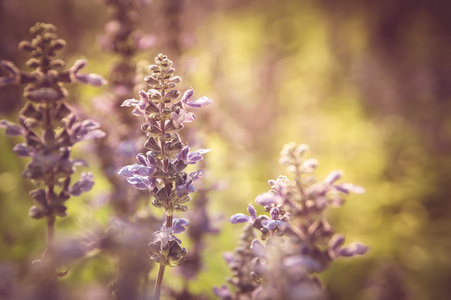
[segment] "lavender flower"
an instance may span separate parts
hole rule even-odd
[[[83,172],[80,179],[71,185],[72,176],[78,166],[86,164],[82,161],[70,158],[72,147],[80,141],[101,138],[105,136],[104,132],[99,129],[99,124],[91,120],[79,121],[69,105],[64,100],[68,93],[64,86],[65,83],[82,83],[97,86],[105,84],[105,80],[100,75],[92,74],[83,74],[78,71],[86,65],[86,61],[79,60],[70,69],[62,70],[65,62],[59,59],[55,59],[56,52],[65,47],[65,41],[57,38],[56,27],[50,24],[38,23],[29,30],[33,37],[32,42],[24,41],[19,44],[20,50],[30,52],[31,58],[26,62],[27,66],[36,70],[30,73],[19,70],[12,62],[1,61],[0,66],[7,75],[0,78],[0,86],[26,84],[23,96],[29,100],[20,112],[18,125],[4,120],[0,121],[0,128],[5,128],[7,135],[22,135],[26,141],[16,145],[12,150],[19,156],[31,158],[24,170],[23,176],[32,180],[39,187],[29,193],[36,204],[29,209],[29,216],[35,219],[45,218],[47,225],[47,248],[42,259],[50,262],[48,268],[43,266],[43,282],[42,286],[49,298],[53,298],[56,277],[60,273],[56,272],[58,262],[54,248],[54,226],[56,217],[63,217],[67,215],[66,201],[72,196],[78,196],[82,193],[91,190],[94,183],[92,174],[88,172]]]
[[[156,239],[149,245],[149,254],[154,261],[160,264],[160,269],[155,288],[154,299],[159,299],[160,292],[165,266],[175,266],[182,262],[187,252],[180,245],[181,241],[173,238],[173,234],[179,231],[178,227],[184,224],[177,221],[173,224],[173,214],[178,211],[183,212],[189,208],[184,204],[191,200],[190,193],[195,191],[193,184],[203,174],[203,170],[198,170],[188,174],[183,170],[190,164],[194,164],[203,159],[202,155],[210,151],[202,149],[192,152],[188,146],[184,146],[177,132],[184,127],[183,123],[194,120],[194,114],[185,110],[191,107],[200,107],[208,104],[212,101],[205,97],[195,101],[187,102],[193,93],[192,89],[184,94],[181,100],[177,101],[180,93],[175,87],[181,81],[180,77],[174,75],[174,69],[170,60],[160,53],[155,60],[156,64],[149,67],[153,74],[144,78],[150,88],[147,92],[143,90],[139,92],[139,99],[128,99],[123,102],[121,106],[133,107],[132,115],[144,117],[144,122],[141,126],[141,130],[147,135],[147,140],[143,146],[149,150],[146,154],[137,154],[138,163],[121,168],[118,173],[127,177],[127,181],[138,189],[149,190],[154,199],[151,203],[156,207],[162,209],[166,215],[166,220],[161,230],[157,232]]]
[[[248,245],[255,257],[245,262],[250,265],[249,275],[261,287],[253,286],[252,290],[246,291],[250,299],[258,299],[262,295],[269,299],[304,299],[302,295],[309,299],[309,295],[316,299],[323,297],[323,293],[318,280],[313,274],[325,270],[331,261],[339,257],[346,257],[365,254],[369,248],[358,242],[343,248],[344,236],[340,235],[334,235],[334,230],[326,219],[325,210],[331,205],[336,205],[338,199],[351,192],[358,193],[363,193],[364,189],[355,185],[344,183],[337,183],[342,176],[342,171],[333,171],[321,182],[315,182],[311,175],[318,166],[318,162],[313,159],[303,159],[309,148],[305,145],[287,144],[281,152],[281,163],[288,165],[288,170],[294,173],[295,177],[293,181],[284,176],[280,176],[277,180],[269,180],[271,190],[256,197],[255,202],[263,207],[268,214],[257,216],[255,209],[252,205],[248,205],[249,216],[241,213],[233,215],[230,219],[230,223],[247,223],[247,228],[253,228],[261,232],[261,239],[267,243],[255,239]],[[236,293],[235,298],[226,288],[215,289],[215,293],[223,299],[240,299],[240,290]],[[233,286],[240,287],[245,281],[241,276],[234,276]],[[233,270],[233,263],[242,258],[237,253],[229,259],[229,264]]]
[[[31,52],[32,58],[26,63],[30,67],[37,69],[29,74],[20,70],[10,62],[0,61],[0,66],[7,72],[9,80],[2,78],[0,87],[10,84],[26,84],[24,96],[30,100],[20,112],[18,125],[5,120],[0,120],[0,128],[5,128],[7,135],[23,135],[26,142],[17,144],[13,150],[18,156],[28,156],[32,159],[27,165],[23,175],[47,187],[46,191],[39,189],[30,194],[38,204],[30,209],[30,216],[34,218],[46,218],[53,221],[56,216],[64,216],[66,208],[63,203],[72,195],[77,196],[91,189],[93,184],[92,175],[88,173],[82,173],[82,179],[70,186],[71,177],[76,167],[82,164],[79,160],[70,160],[70,153],[72,146],[81,141],[105,137],[104,132],[99,129],[99,124],[90,120],[79,122],[69,105],[63,100],[68,93],[63,84],[68,83],[81,82],[97,86],[106,83],[100,75],[79,73],[80,69],[86,65],[86,61],[79,60],[69,70],[60,70],[65,63],[59,59],[53,59],[57,52],[65,46],[65,41],[57,38],[54,25],[38,23],[29,30],[35,36],[31,42],[25,41],[20,43],[19,48],[24,51]]]

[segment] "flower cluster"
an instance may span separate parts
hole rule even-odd
[[[1,61],[0,66],[8,75],[0,78],[0,87],[15,84],[26,84],[24,95],[29,101],[21,111],[19,117],[19,125],[4,120],[0,120],[0,127],[5,128],[8,135],[22,135],[25,139],[25,143],[18,143],[13,150],[17,155],[30,157],[31,161],[27,164],[23,175],[42,187],[40,187],[30,192],[30,196],[37,202],[29,211],[30,216],[37,219],[42,218],[53,219],[57,216],[66,216],[66,207],[64,203],[72,196],[78,196],[83,192],[89,191],[93,185],[93,176],[89,173],[82,173],[81,179],[71,185],[71,177],[77,166],[86,165],[84,161],[70,158],[71,147],[82,140],[89,140],[103,137],[104,133],[99,128],[99,124],[91,120],[79,121],[69,105],[63,100],[67,95],[67,91],[64,87],[64,83],[72,83],[76,82],[98,86],[107,83],[100,75],[80,73],[80,69],[86,65],[86,61],[78,60],[70,69],[61,70],[65,63],[62,59],[54,59],[56,52],[65,46],[65,41],[57,38],[55,25],[38,23],[29,30],[34,37],[31,42],[25,41],[20,43],[19,48],[23,51],[30,52],[31,57],[25,65],[36,70],[29,72],[20,71],[13,63],[6,61]]]
[[[238,289],[234,298],[226,286],[215,290],[217,295],[224,299],[238,299],[239,295],[247,292],[247,296],[251,298],[278,299],[320,299],[323,293],[319,281],[313,274],[326,270],[331,261],[341,256],[346,257],[364,254],[369,249],[364,244],[355,243],[343,248],[344,236],[340,234],[334,234],[334,230],[327,220],[325,212],[329,206],[341,206],[344,202],[344,195],[351,193],[364,193],[364,188],[348,183],[337,183],[343,174],[339,171],[333,171],[322,181],[317,182],[313,176],[313,172],[318,166],[318,162],[314,159],[305,159],[304,157],[308,149],[307,145],[298,145],[292,143],[285,146],[281,154],[281,163],[288,165],[288,169],[294,174],[294,180],[289,180],[286,176],[281,176],[276,180],[269,180],[270,191],[256,197],[255,202],[263,207],[267,214],[257,216],[256,210],[252,204],[248,204],[248,215],[240,213],[233,215],[230,219],[230,223],[247,223],[247,228],[252,227],[260,232],[262,241],[257,239],[250,242],[247,234],[242,242],[246,241],[245,251],[254,253],[246,259],[250,265],[251,271],[247,276],[234,272],[234,277],[229,281]],[[227,259],[232,270],[236,270],[236,264],[243,262],[243,249],[232,255],[228,255]],[[243,290],[244,283],[249,286],[248,281],[250,277],[261,287],[253,286],[254,289]]]
[[[136,156],[137,163],[123,167],[118,173],[126,177],[128,182],[140,190],[148,190],[153,198],[152,204],[166,213],[166,221],[162,228],[155,236],[154,241],[150,244],[149,251],[151,258],[160,264],[160,269],[167,265],[174,266],[181,262],[186,250],[180,246],[181,241],[173,237],[176,233],[173,216],[176,211],[183,212],[189,209],[185,204],[191,200],[190,194],[195,191],[193,184],[203,175],[203,170],[198,170],[188,173],[184,171],[187,165],[194,164],[202,159],[202,155],[210,151],[202,149],[195,151],[190,151],[190,147],[183,144],[178,132],[184,127],[184,123],[194,121],[195,115],[188,109],[201,107],[212,103],[210,99],[203,97],[197,100],[190,101],[193,94],[192,90],[186,91],[180,100],[176,100],[181,94],[175,87],[181,80],[180,76],[175,76],[171,62],[165,55],[159,54],[155,60],[156,64],[149,67],[152,72],[150,76],[145,76],[145,81],[150,87],[149,91],[140,90],[138,99],[129,99],[124,101],[122,106],[133,107],[132,115],[144,117],[144,122],[141,126],[141,130],[147,135],[147,140],[143,146],[148,150],[145,154],[141,153]],[[176,224],[187,225],[188,223],[184,221]]]

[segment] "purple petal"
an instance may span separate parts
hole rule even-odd
[[[200,169],[196,171],[189,174],[189,175],[192,179],[194,181],[198,180],[204,173],[204,170]]]
[[[225,285],[224,285],[219,288],[217,287],[213,287],[213,291],[215,295],[221,299],[232,299],[232,295],[230,289]]]
[[[171,233],[176,234],[181,233],[185,231],[185,227],[189,225],[189,221],[185,219],[179,219],[177,218],[173,220],[172,228],[173,226],[173,232]]]
[[[104,138],[106,135],[107,134],[103,131],[99,129],[98,129],[91,131],[86,134],[82,139],[83,140],[91,140],[95,139]]]
[[[137,155],[136,158],[138,162],[145,166],[146,166],[150,165],[148,163],[145,155],[140,153],[140,154]]]
[[[10,136],[14,136],[21,135],[22,133],[22,128],[18,125],[13,123],[6,120],[0,120],[0,128],[6,128],[5,133]]]
[[[273,230],[277,229],[284,230],[291,227],[291,225],[286,222],[278,220],[274,220],[270,219],[271,220],[262,220],[261,223],[263,227],[269,230]]]
[[[263,193],[265,194],[260,194],[260,195],[256,197],[255,202],[260,205],[265,206],[274,204],[278,204],[279,203],[278,199],[279,200],[277,196],[271,193]]]
[[[145,91],[141,90],[140,89],[139,94],[140,98],[142,102],[146,103],[149,102],[149,98],[147,93]]]
[[[247,210],[253,222],[254,221],[258,218],[257,217],[256,211],[255,208],[251,205],[253,204],[249,204]]]
[[[193,164],[203,159],[202,154],[203,154],[207,153],[211,151],[211,149],[200,149],[196,151],[188,153],[186,162],[185,163],[189,164]]]
[[[260,240],[254,239],[251,244],[251,249],[254,254],[259,257],[264,257],[266,254],[266,248],[265,246]]]
[[[82,126],[87,130],[92,130],[100,128],[100,124],[97,122],[93,120],[85,120],[82,122]]]
[[[79,196],[82,192],[86,192],[91,190],[94,184],[93,178],[94,178],[92,174],[88,172],[87,173],[83,172],[81,175],[81,179],[76,182],[70,189],[70,193],[74,196]]]
[[[75,77],[78,82],[94,86],[101,86],[106,84],[107,82],[103,77],[97,74],[76,74]]]
[[[121,105],[121,107],[125,107],[124,106],[128,107],[133,106],[135,107],[141,104],[142,102],[138,100],[134,99],[128,99],[124,101]]]
[[[130,177],[134,175],[134,169],[131,167],[134,165],[129,165],[122,167],[118,172],[118,174],[123,176]]]
[[[184,146],[186,147],[183,147],[181,151],[177,154],[177,160],[181,161],[185,161],[187,160],[187,156],[189,152],[189,146]]]
[[[147,167],[147,166],[138,165],[136,168],[136,171],[135,169],[134,174],[142,176],[149,176],[153,174],[155,170],[156,169],[152,166]]]
[[[347,194],[350,193],[360,194],[364,194],[365,193],[365,189],[362,187],[355,185],[347,183],[342,183],[344,184],[335,185],[334,188],[339,191]]]
[[[251,220],[251,217],[248,216],[244,214],[240,213],[239,213],[230,217],[229,222],[231,222],[233,224],[241,223],[245,223]]]
[[[329,249],[336,253],[344,243],[345,241],[345,237],[341,234],[337,234],[333,236],[328,243],[329,247]]]
[[[277,225],[277,221],[273,220],[268,220],[266,219],[261,221],[262,226],[268,230],[274,230],[278,227]]]
[[[87,61],[83,59],[80,59],[76,61],[75,62],[71,69],[72,72],[76,73],[81,69],[86,66],[87,62]]]
[[[145,115],[145,112],[139,108],[135,108],[132,112],[133,115],[137,116],[141,116]]]
[[[343,248],[340,249],[338,254],[340,255],[338,256],[349,257],[356,255],[361,255],[365,254],[368,250],[369,249],[368,246],[365,245],[360,243],[353,243],[347,247]]]
[[[212,100],[205,96],[193,101],[191,101],[186,103],[187,106],[194,108],[198,108],[204,106],[205,106],[212,103]]]
[[[30,154],[25,143],[20,143],[16,145],[15,145],[13,149],[13,152],[17,154],[16,155],[23,157],[31,156],[30,155]]]
[[[149,189],[150,182],[147,178],[139,176],[133,176],[135,177],[131,177],[127,178],[127,181],[131,184],[135,186],[135,188],[139,189],[140,190],[145,190]]]
[[[180,99],[181,103],[186,104],[186,103],[188,100],[193,94],[193,90],[191,89],[189,90],[187,90],[184,94],[181,100]]]
[[[324,180],[324,182],[328,184],[332,184],[336,181],[341,178],[343,174],[342,171],[332,171]]]

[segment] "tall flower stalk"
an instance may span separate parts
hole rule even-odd
[[[269,180],[271,190],[256,197],[255,202],[263,207],[267,214],[257,216],[256,210],[252,204],[248,204],[248,214],[238,213],[229,218],[231,223],[247,223],[246,229],[240,240],[240,246],[234,254],[228,254],[226,258],[230,267],[233,271],[233,276],[229,281],[236,289],[235,295],[225,286],[215,289],[215,293],[223,299],[325,299],[322,286],[316,274],[327,269],[330,263],[339,257],[348,257],[367,253],[368,247],[358,242],[343,248],[345,237],[340,234],[335,234],[335,230],[328,222],[326,212],[329,207],[340,206],[344,203],[344,196],[350,193],[364,193],[364,188],[348,183],[337,183],[342,176],[342,171],[332,171],[323,181],[317,181],[313,175],[314,171],[318,166],[318,161],[314,159],[305,159],[308,146],[291,143],[285,146],[281,153],[281,163],[286,164],[290,172],[294,174],[292,181],[287,176],[281,176],[276,180]],[[261,232],[261,239],[252,239],[254,230]],[[243,270],[248,270],[247,274],[243,274]]]
[[[35,70],[28,72],[19,70],[13,63],[1,60],[0,65],[7,75],[0,78],[0,88],[7,85],[17,85],[26,84],[24,96],[28,101],[20,112],[18,125],[5,120],[0,120],[0,127],[5,128],[8,135],[22,135],[26,142],[17,144],[13,150],[18,156],[31,158],[30,162],[26,165],[23,176],[32,180],[38,187],[29,193],[36,204],[29,209],[29,216],[35,219],[46,219],[47,229],[47,247],[43,258],[52,257],[54,242],[55,221],[57,217],[66,217],[66,201],[72,196],[78,196],[82,193],[90,190],[94,183],[92,173],[81,173],[81,179],[72,184],[72,176],[77,166],[86,165],[83,160],[70,158],[72,146],[83,140],[89,140],[104,137],[104,132],[99,129],[99,124],[91,120],[79,121],[72,109],[65,100],[68,94],[63,84],[77,82],[97,86],[101,86],[107,82],[99,75],[93,74],[83,74],[79,72],[87,63],[83,60],[77,60],[73,66],[67,70],[62,69],[65,64],[63,60],[55,58],[57,52],[65,47],[65,41],[57,38],[56,27],[50,24],[38,23],[29,30],[33,37],[32,41],[22,41],[19,46],[20,50],[30,53],[31,58],[27,61],[26,65]]]
[[[118,173],[128,178],[126,180],[136,188],[142,190],[148,190],[153,198],[152,205],[164,211],[165,215],[165,220],[160,230],[154,233],[154,239],[149,245],[149,254],[152,260],[160,265],[154,289],[154,300],[160,299],[161,290],[166,267],[179,265],[188,251],[181,247],[181,241],[173,235],[183,232],[189,220],[174,218],[174,212],[184,212],[189,209],[185,204],[191,200],[190,194],[195,191],[193,184],[203,175],[203,170],[198,170],[188,173],[184,171],[189,164],[194,164],[203,158],[202,155],[210,151],[202,149],[190,153],[190,147],[183,144],[178,133],[184,127],[184,123],[194,121],[195,115],[188,109],[202,107],[212,102],[209,98],[203,97],[193,101],[189,101],[193,94],[193,90],[186,91],[179,101],[178,99],[181,94],[175,87],[181,82],[181,78],[174,75],[175,70],[172,66],[172,62],[164,54],[159,54],[155,59],[156,64],[149,67],[152,73],[144,79],[150,88],[147,92],[142,89],[139,93],[140,99],[129,99],[124,101],[121,106],[134,107],[133,114],[144,118],[144,122],[141,126],[141,130],[147,135],[147,140],[143,146],[149,151],[136,155],[137,163],[123,167]]]

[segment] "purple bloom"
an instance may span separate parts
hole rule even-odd
[[[31,156],[30,155],[30,153],[28,149],[26,144],[24,143],[19,143],[14,146],[13,151],[17,155],[23,157]]]
[[[176,127],[178,127],[181,123],[186,122],[191,122],[195,120],[195,116],[192,112],[188,112],[183,109],[179,109],[177,112],[173,112],[171,115],[171,117],[174,122]]]
[[[6,73],[8,73],[8,76],[6,76],[0,77],[0,88],[12,84],[16,84],[20,82],[20,72],[14,64],[8,61],[0,61],[0,68]]]
[[[106,84],[107,82],[102,76],[95,74],[80,74],[79,71],[81,69],[86,65],[86,60],[81,59],[76,61],[71,69],[69,70],[71,75],[74,80],[78,82],[95,86],[101,86]]]
[[[200,107],[208,105],[212,103],[212,100],[207,97],[204,96],[196,100],[188,102],[186,102],[186,105],[193,108],[200,108]]]
[[[230,217],[229,221],[233,224],[250,222],[253,223],[257,218],[256,211],[252,204],[249,204],[247,209],[249,214],[249,216],[241,213],[236,214]]]
[[[205,106],[213,102],[212,101],[212,100],[205,96],[193,101],[188,102],[188,101],[191,97],[193,94],[193,90],[191,89],[185,92],[181,100],[179,101],[182,103],[182,107],[185,108],[188,106],[188,107],[195,108],[199,108],[203,106]]]
[[[227,285],[224,285],[220,287],[213,287],[213,291],[215,295],[219,297],[221,299],[225,299],[227,300],[232,299],[232,294],[230,290]]]
[[[271,205],[275,205],[280,204],[280,197],[279,197],[273,193],[269,193],[271,192],[267,193],[264,193],[257,196],[255,200],[256,203],[263,206]]]
[[[68,133],[73,144],[83,140],[89,140],[106,137],[106,133],[99,129],[100,125],[98,122],[91,120],[84,120],[83,122],[79,122],[74,124],[70,129]]]
[[[183,163],[187,165],[190,164],[194,164],[198,161],[202,160],[203,159],[202,154],[208,153],[212,149],[201,149],[194,152],[189,152],[189,146],[185,146],[177,155],[177,160],[179,161],[183,161]]]
[[[6,134],[10,136],[14,136],[21,135],[22,133],[22,128],[18,125],[13,123],[6,120],[0,120],[0,128],[5,128],[6,130],[5,129]]]
[[[324,180],[325,183],[330,185],[334,183],[336,181],[342,177],[343,173],[341,171],[335,170],[337,171],[332,171]]]
[[[198,170],[195,172],[193,172],[189,174],[189,176],[184,175],[186,176],[179,178],[176,182],[176,189],[178,197],[182,197],[183,194],[187,194],[191,193],[195,191],[195,189],[193,185],[195,181],[199,179],[201,175],[203,175],[204,171],[202,170]]]
[[[334,188],[339,191],[346,194],[352,193],[359,194],[363,194],[365,193],[365,189],[362,187],[355,185],[347,183],[343,183],[341,184],[335,185]]]
[[[70,189],[70,193],[74,196],[78,196],[82,194],[80,193],[86,192],[91,190],[94,184],[93,180],[94,176],[89,172],[83,172],[81,175],[81,179],[76,182]]]
[[[148,176],[153,175],[156,169],[156,162],[155,158],[150,155],[150,150],[146,155],[142,154],[141,153],[136,156],[137,162],[138,160],[139,164],[137,163],[130,165],[125,166],[119,170],[118,174],[123,176],[130,177],[137,175],[142,176]]]
[[[81,59],[76,61],[70,70],[69,69],[70,74],[74,81],[78,81],[79,82],[96,86],[100,86],[104,84],[106,84],[106,80],[102,77],[100,75],[92,74],[80,74],[79,71],[80,70],[87,64],[86,60]]]
[[[185,227],[189,225],[189,221],[185,219],[182,219],[177,218],[173,219],[172,227],[173,229],[172,233],[174,234],[178,234],[181,233],[185,231]]]
[[[283,230],[287,228],[291,228],[291,225],[285,221],[279,220],[280,214],[280,209],[276,207],[273,207],[270,211],[270,219],[266,219],[261,221],[262,226],[268,230],[274,230],[278,229]]]
[[[368,250],[369,249],[368,246],[365,245],[360,243],[354,243],[348,246],[349,247],[342,248],[338,251],[338,255],[341,256],[346,257],[350,257],[356,255],[361,255],[365,254]]]
[[[274,230],[278,229],[283,230],[292,226],[286,222],[279,220],[268,219],[266,220],[262,220],[261,225],[268,230]]]
[[[135,175],[132,177],[127,178],[127,182],[128,182],[136,187],[137,189],[142,190],[152,189],[153,188],[151,182],[148,177],[138,176],[140,175]]]

